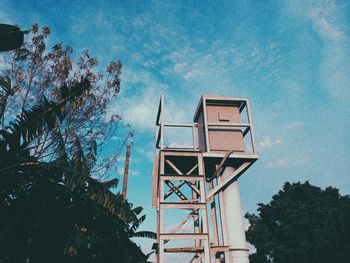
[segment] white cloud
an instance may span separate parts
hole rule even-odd
[[[150,129],[154,128],[155,122],[156,111],[157,107],[156,104],[156,100],[151,99],[150,95],[144,93],[145,97],[132,101],[129,100],[128,102],[124,104],[123,117],[133,126],[142,129]]]
[[[118,141],[122,139],[120,136],[113,136],[112,135],[111,140],[116,141]]]
[[[321,85],[331,96],[339,101],[347,102],[350,97],[350,89],[349,85],[350,81],[350,52],[349,37],[347,34],[347,20],[346,5],[339,5],[333,0],[321,0],[312,2],[304,1],[288,1],[287,4],[289,8],[295,15],[304,19],[309,22],[314,31],[319,35],[323,43],[323,49],[321,55],[321,61],[319,65],[319,76]]]
[[[262,142],[259,142],[259,144],[263,150],[265,148],[270,148],[273,144],[273,143],[270,137],[268,136],[266,136]]]
[[[232,73],[232,67],[231,67],[233,56],[233,48],[227,47],[223,47],[214,42],[210,46],[209,50],[203,51],[199,49],[195,49],[191,47],[197,44],[192,42],[184,41],[173,47],[174,49],[163,55],[161,61],[166,62],[169,66],[163,67],[163,72],[167,75],[178,78],[183,82],[184,87],[189,87],[194,91],[202,93],[204,89],[209,90],[227,88],[229,87],[232,92],[232,84],[229,84],[229,80]]]
[[[138,62],[142,61],[142,55],[139,53],[135,53],[131,55],[131,57],[134,62]]]
[[[172,95],[172,89],[158,80],[156,76],[144,70],[136,69],[126,69],[124,73],[124,80],[120,98],[110,111],[110,115],[116,112],[121,112],[123,119],[134,128],[140,130],[151,130],[155,129],[155,123],[160,99],[160,95],[164,94],[164,121],[167,123],[184,123],[191,121],[192,117],[192,113],[190,114],[189,108],[194,105],[188,103],[186,99],[179,101],[177,95],[179,94]]]
[[[298,129],[303,127],[304,125],[304,123],[299,121],[294,121],[290,123],[287,125],[288,130],[289,129]]]
[[[326,1],[318,1],[318,3],[309,7],[308,14],[311,19],[313,23],[313,27],[322,37],[326,39],[339,40],[345,37],[345,34],[340,27],[339,22],[339,14],[340,8],[336,5],[335,1],[324,0]]]
[[[269,167],[288,167],[290,165],[290,161],[287,159],[280,159],[276,161],[269,161],[268,164]]]
[[[174,66],[174,72],[179,73],[179,72],[183,72],[185,69],[187,65],[186,63],[176,63]]]
[[[284,158],[273,161],[270,161],[266,164],[268,164],[268,167],[282,167],[284,168],[289,167],[298,166],[306,164],[309,160],[309,158],[308,157],[304,157],[302,158],[294,159]]]
[[[140,171],[133,169],[131,170],[130,170],[129,174],[133,177],[138,177],[140,175]]]
[[[5,0],[0,2],[0,11],[1,23],[13,24],[17,24],[19,22],[15,22],[16,20],[14,15],[12,11],[8,8],[10,5],[10,1]]]
[[[283,142],[282,138],[278,138],[276,139],[275,140],[275,145],[282,145],[283,143]]]
[[[323,37],[335,40],[341,39],[345,37],[345,36],[344,32],[338,29],[334,26],[329,23],[325,18],[316,16],[315,20],[314,27]]]
[[[137,153],[142,156],[142,161],[143,161],[145,157],[149,162],[153,163],[154,157],[154,146],[155,148],[154,143],[156,143],[152,141],[150,145],[149,144],[149,148],[148,146],[146,151],[143,147],[139,147],[137,150]]]
[[[333,1],[321,1],[316,7],[312,8],[309,14],[315,30],[322,38],[325,45],[324,48],[324,54],[322,62],[320,65],[320,73],[323,86],[328,89],[329,93],[335,98],[346,101],[350,96],[350,89],[348,84],[350,83],[350,52],[349,39],[346,35],[343,27],[345,27],[345,21],[343,21],[342,14],[345,11]]]
[[[274,140],[272,139],[268,136],[266,136],[263,141],[259,142],[260,150],[263,150],[268,149],[274,146],[283,144],[283,141],[281,137],[274,139]]]
[[[166,91],[167,86],[156,80],[152,74],[143,70],[136,70],[127,68],[124,72],[122,87],[120,97],[115,104],[110,110],[110,115],[120,112],[125,122],[129,123],[133,128],[141,130],[148,129],[154,129],[155,125],[155,120],[159,102],[160,95]]]

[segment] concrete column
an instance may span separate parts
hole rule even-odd
[[[226,227],[225,227],[227,240],[225,240],[225,245],[227,244],[231,250],[229,254],[229,263],[249,263],[249,255],[245,235],[241,205],[240,200],[240,193],[237,180],[224,190],[222,194],[223,202],[223,209],[222,214],[225,218],[224,223],[225,221]],[[232,174],[235,169],[232,167],[226,167],[222,175],[223,179],[228,176]]]

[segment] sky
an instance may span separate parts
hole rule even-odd
[[[341,194],[350,194],[350,1],[321,0],[313,1],[285,0],[189,1],[78,1],[0,0],[0,22],[17,24],[26,29],[36,22],[51,29],[50,42],[61,42],[72,47],[76,56],[86,49],[96,57],[102,66],[115,59],[120,59],[123,66],[121,95],[111,108],[111,113],[121,113],[125,121],[133,127],[135,135],[131,161],[128,198],[134,204],[143,206],[147,217],[142,229],[155,230],[155,210],[151,208],[151,183],[155,138],[154,126],[160,94],[165,95],[166,121],[191,123],[193,115],[201,94],[210,93],[250,99],[260,159],[240,178],[241,199],[244,212],[256,212],[257,203],[268,203],[286,181],[294,182],[307,180],[320,187],[333,186],[339,189]],[[136,240],[147,253],[152,242]]]

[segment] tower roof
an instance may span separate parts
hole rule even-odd
[[[226,96],[214,94],[210,94],[204,93],[201,97],[197,106],[194,116],[194,121],[196,121],[198,114],[204,101],[211,101],[226,104],[239,104],[243,102],[247,101],[247,99],[231,97],[232,96]]]

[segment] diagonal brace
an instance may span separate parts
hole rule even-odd
[[[229,176],[226,178],[214,188],[206,195],[206,199],[207,201],[217,193],[223,190],[230,184],[240,175],[251,165],[251,162],[245,162]]]
[[[169,164],[176,173],[180,175],[184,175],[183,174],[170,160],[165,160],[165,162]],[[189,181],[185,181],[186,184],[191,188],[199,195],[201,194],[199,190],[188,182]]]

